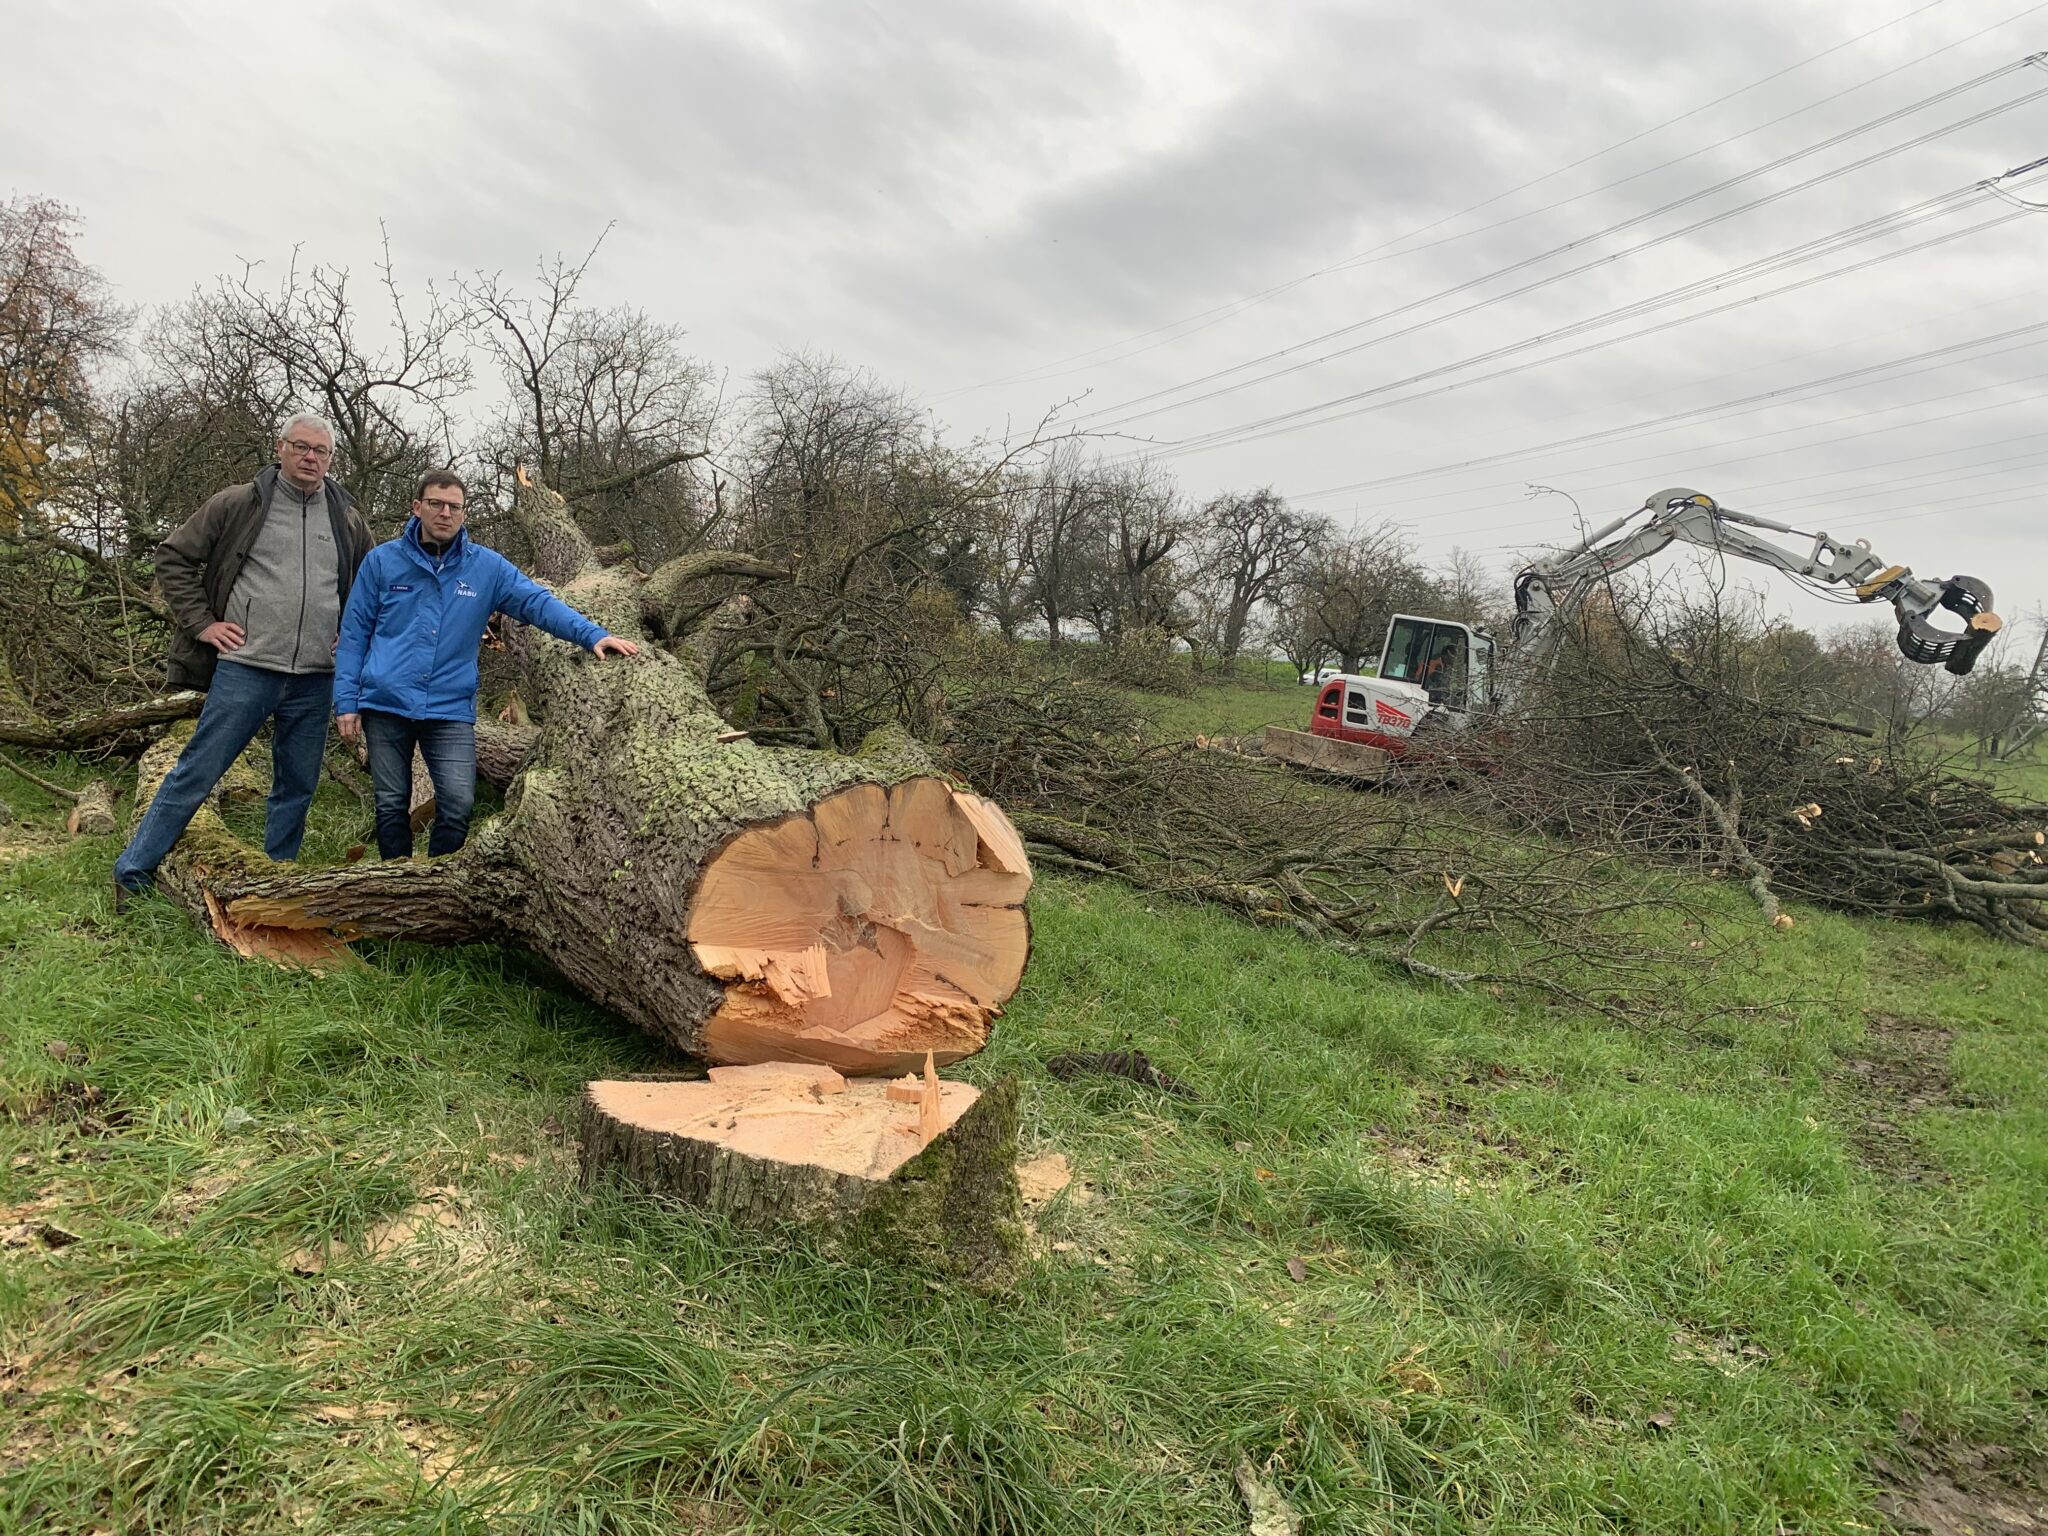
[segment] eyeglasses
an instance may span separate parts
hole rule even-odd
[[[435,498],[424,498],[422,504],[427,508],[437,512],[450,513],[459,513],[465,510],[465,502],[447,500]]]
[[[331,459],[334,451],[332,446],[305,442],[295,439],[286,439],[283,445],[295,455],[308,455],[321,459]]]

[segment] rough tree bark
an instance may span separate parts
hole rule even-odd
[[[810,1061],[857,1073],[915,1069],[930,1051],[942,1065],[977,1051],[1024,970],[1030,938],[1023,902],[1032,878],[1021,841],[999,808],[940,777],[909,737],[887,732],[852,756],[735,741],[691,663],[650,643],[636,660],[602,662],[530,630],[512,637],[523,699],[539,724],[492,731],[480,757],[511,778],[504,814],[481,825],[463,852],[443,859],[300,872],[268,862],[204,809],[159,874],[164,888],[241,951],[310,963],[341,958],[344,941],[359,935],[522,945],[542,954],[581,992],[688,1053],[717,1062]],[[672,635],[686,589],[706,576],[761,577],[772,569],[743,554],[686,555],[645,577],[628,567],[605,568],[552,491],[524,484],[514,512],[536,553],[534,574],[618,636]],[[144,756],[135,810],[139,816],[177,753],[178,732]]]

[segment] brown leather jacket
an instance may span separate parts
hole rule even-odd
[[[155,578],[177,624],[169,649],[169,686],[175,688],[207,689],[218,657],[215,649],[197,638],[202,630],[226,615],[228,598],[260,528],[279,470],[273,463],[249,483],[232,486],[216,494],[155,549]],[[347,491],[331,478],[326,481],[328,509],[337,552],[339,595],[344,608],[355,572],[374,544],[370,528]]]

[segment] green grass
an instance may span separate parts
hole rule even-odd
[[[2040,755],[2040,747],[2031,754],[2023,757],[1986,763],[1984,771],[2006,795],[2038,803],[2048,803],[2048,758]]]
[[[1253,734],[1270,723],[1306,730],[1316,691],[1287,675],[1284,666],[1275,666],[1275,682],[1267,684],[1241,678],[1227,683],[1204,685],[1189,699],[1147,694],[1141,701],[1162,739],[1209,735],[1243,736]]]
[[[1906,1422],[1922,1439],[2043,1449],[2048,1265],[2040,1193],[2048,1184],[2048,960],[1957,932],[1869,925],[1811,912],[1717,979],[1722,1014],[1666,1032],[1401,984],[1321,947],[1103,885],[1048,880],[1034,899],[1037,951],[1023,991],[968,1077],[1023,1079],[1027,1153],[1066,1152],[1081,1180],[1036,1215],[1035,1255],[1013,1293],[986,1297],[603,1190],[579,1192],[563,1128],[586,1078],[655,1065],[654,1049],[514,955],[386,946],[360,971],[318,978],[239,964],[161,901],[114,920],[105,888],[113,847],[42,839],[0,867],[0,1042],[5,1268],[0,1277],[0,1530],[218,1532],[1235,1532],[1247,1528],[1229,1470],[1243,1453],[1305,1514],[1309,1532],[1814,1532],[1876,1529],[1872,1454],[1894,1454]],[[1114,1079],[1051,1080],[1044,1055],[1131,1041],[1200,1092],[1187,1103]],[[318,806],[317,848],[359,838],[361,808],[331,793]],[[1904,1053],[1896,1020],[1939,1021],[1947,1061]],[[50,802],[14,785],[7,800],[47,823]]]

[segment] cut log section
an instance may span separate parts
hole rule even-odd
[[[763,1064],[715,1069],[709,1081],[598,1081],[586,1087],[581,1124],[581,1176],[586,1187],[609,1173],[658,1195],[755,1227],[801,1222],[877,1255],[916,1262],[985,1283],[1006,1279],[1020,1251],[1019,1204],[1015,1176],[1017,1110],[1014,1083],[1004,1082],[984,1093],[968,1084],[930,1080],[932,1103],[903,1104],[882,1080],[846,1080],[824,1068]]]
[[[883,1064],[912,1064],[929,1052],[945,1063],[978,1051],[986,1043],[989,1018],[1017,986],[1029,952],[1029,928],[1022,904],[1032,881],[1018,836],[997,808],[934,777],[916,777],[895,785],[857,784],[821,799],[805,813],[745,829],[708,862],[691,908],[687,937],[703,970],[729,983],[723,1003],[703,1027],[703,1054],[722,1062],[803,1060],[868,1072]]]
[[[113,833],[118,825],[114,809],[115,796],[111,785],[105,780],[93,780],[81,790],[75,790],[37,775],[5,755],[0,753],[0,767],[57,798],[70,801],[73,807],[67,818],[67,829],[71,836],[99,836]]]

